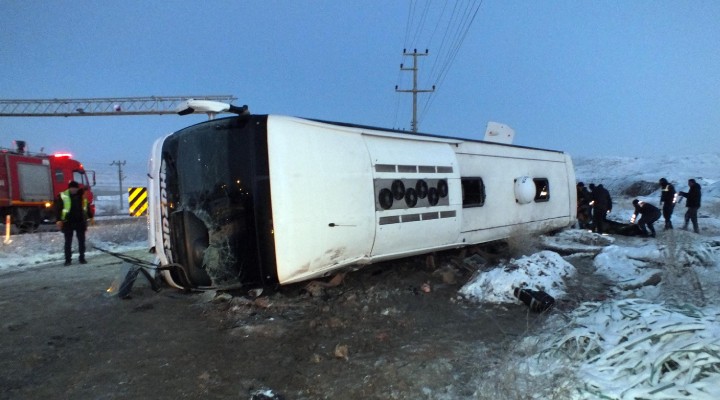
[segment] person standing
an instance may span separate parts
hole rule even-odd
[[[84,190],[79,188],[79,184],[75,181],[71,181],[68,185],[68,189],[62,192],[58,195],[56,211],[57,211],[57,224],[63,233],[65,241],[64,246],[65,266],[71,265],[72,251],[71,251],[73,235],[77,236],[78,243],[79,261],[82,264],[86,264],[85,253],[85,233],[87,229],[87,219],[93,217],[91,209],[88,206],[88,202],[84,195]]]
[[[583,182],[579,182],[576,186],[577,190],[577,217],[579,224],[579,229],[587,229],[591,227],[591,208],[590,204],[591,198],[591,194],[585,186]]]
[[[612,199],[608,191],[604,188],[602,184],[595,186],[592,184],[590,185],[592,198],[591,204],[593,208],[593,221],[595,232],[600,234],[604,234],[606,217],[612,210]]]
[[[660,204],[662,205],[662,213],[665,223],[665,230],[673,229],[671,218],[674,210],[675,202],[674,204],[676,191],[673,185],[668,182],[665,178],[661,178],[659,181],[661,188]]]
[[[651,204],[635,199],[632,203],[634,207],[634,212],[631,218],[631,223],[636,223],[636,219],[639,214],[641,216],[637,223],[644,236],[656,237],[656,233],[653,224],[660,218],[661,214],[660,209]],[[648,228],[650,232],[648,235]]]
[[[697,218],[697,213],[701,203],[701,186],[693,179],[689,179],[688,182],[689,188],[688,192],[679,192],[678,195],[686,198],[686,204],[687,210],[684,219],[684,225],[683,229],[687,230],[689,222],[692,221],[694,232],[699,234],[699,228]]]

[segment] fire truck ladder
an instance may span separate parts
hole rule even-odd
[[[92,116],[148,115],[177,114],[180,106],[189,99],[215,101],[229,103],[237,99],[230,95],[212,95],[210,96],[167,96],[100,98],[68,99],[28,99],[24,100],[8,99],[0,99],[0,117],[59,117]]]

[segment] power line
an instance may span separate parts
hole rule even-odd
[[[436,55],[429,73],[424,81],[434,82],[433,87],[440,88],[448,74],[465,40],[482,4],[482,0],[459,0],[452,2],[452,9],[448,3],[443,1],[442,8],[436,7],[439,11],[437,18],[430,18],[430,0],[422,6],[415,1],[411,2],[408,14],[408,23],[405,34],[406,49],[412,46],[406,45],[410,34],[414,32],[412,47],[420,47],[418,42],[423,36],[423,30],[431,26],[428,42],[426,48],[437,47]],[[423,102],[420,121],[415,121],[416,124],[422,121],[436,97],[437,92],[433,92],[423,100]],[[432,43],[439,38],[440,44]],[[435,20],[434,24],[429,22]],[[441,31],[443,35],[438,35]]]
[[[440,22],[445,14],[445,10],[446,10],[448,3],[444,0],[442,11],[438,20],[428,41],[428,43],[432,43],[436,32],[437,32],[439,25],[440,27]]]
[[[413,43],[417,43],[420,33],[422,30],[425,24],[430,6],[430,2],[426,2],[420,18],[419,22],[415,31],[415,34],[413,39]]]
[[[479,12],[482,0],[475,5],[468,3],[467,7],[463,10],[461,20],[452,36],[453,38],[450,44],[450,48],[447,52],[447,56],[442,64],[437,77],[434,81],[436,87],[441,87],[465,40],[473,23]],[[426,115],[436,96],[432,94],[426,99],[422,114]]]

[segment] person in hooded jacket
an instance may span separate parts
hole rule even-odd
[[[688,182],[689,188],[688,192],[679,192],[678,195],[686,198],[686,204],[687,210],[685,216],[685,220],[683,229],[687,230],[689,222],[692,221],[694,232],[699,234],[699,228],[697,218],[697,214],[701,204],[701,186],[693,179],[689,179]]]
[[[87,223],[88,219],[93,217],[92,211],[88,206],[88,201],[84,194],[84,190],[80,188],[78,182],[72,180],[68,185],[68,189],[60,193],[56,200],[56,223],[64,235],[65,242],[64,244],[65,266],[71,265],[72,253],[72,243],[73,235],[77,236],[79,257],[79,263],[86,264],[85,253],[86,248],[85,243],[85,235],[87,228]]]
[[[588,229],[592,226],[591,221],[592,216],[590,203],[591,199],[591,195],[590,191],[586,188],[583,182],[579,182],[576,186],[577,192],[577,217],[579,224],[579,229]]]
[[[660,209],[649,203],[635,199],[632,203],[634,207],[634,212],[631,218],[631,223],[637,223],[644,236],[656,237],[656,232],[653,225],[660,218],[661,214]],[[636,221],[637,215],[641,215],[640,219]],[[648,228],[650,232],[648,235]]]
[[[608,191],[604,188],[602,184],[597,185],[592,184],[590,185],[591,191],[592,200],[590,204],[593,208],[592,213],[594,229],[596,233],[603,234],[605,230],[606,217],[612,210],[612,198]]]
[[[675,202],[675,196],[676,192],[674,186],[667,181],[666,178],[661,178],[659,181],[661,188],[660,204],[662,205],[662,213],[665,223],[665,230],[673,229],[671,218],[674,210]]]

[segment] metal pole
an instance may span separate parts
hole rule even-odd
[[[126,163],[125,159],[122,161],[114,161],[110,164],[111,166],[116,165],[118,166],[118,170],[119,192],[119,212],[122,212],[123,208],[123,186],[122,182],[123,182],[122,168]]]
[[[10,240],[11,220],[11,218],[10,214],[6,214],[5,228],[5,232],[6,230],[4,244],[9,244],[13,241],[11,240]]]
[[[423,53],[418,53],[416,48],[411,54],[405,50],[403,52],[403,56],[413,56],[413,64],[412,68],[407,68],[401,63],[400,69],[403,71],[413,71],[413,88],[408,90],[400,90],[396,85],[396,92],[410,92],[413,96],[413,112],[411,124],[411,128],[412,132],[418,132],[417,111],[417,94],[423,92],[433,92],[435,88],[434,84],[431,89],[418,89],[417,84],[418,67],[417,62],[417,56],[428,56],[428,50]]]

